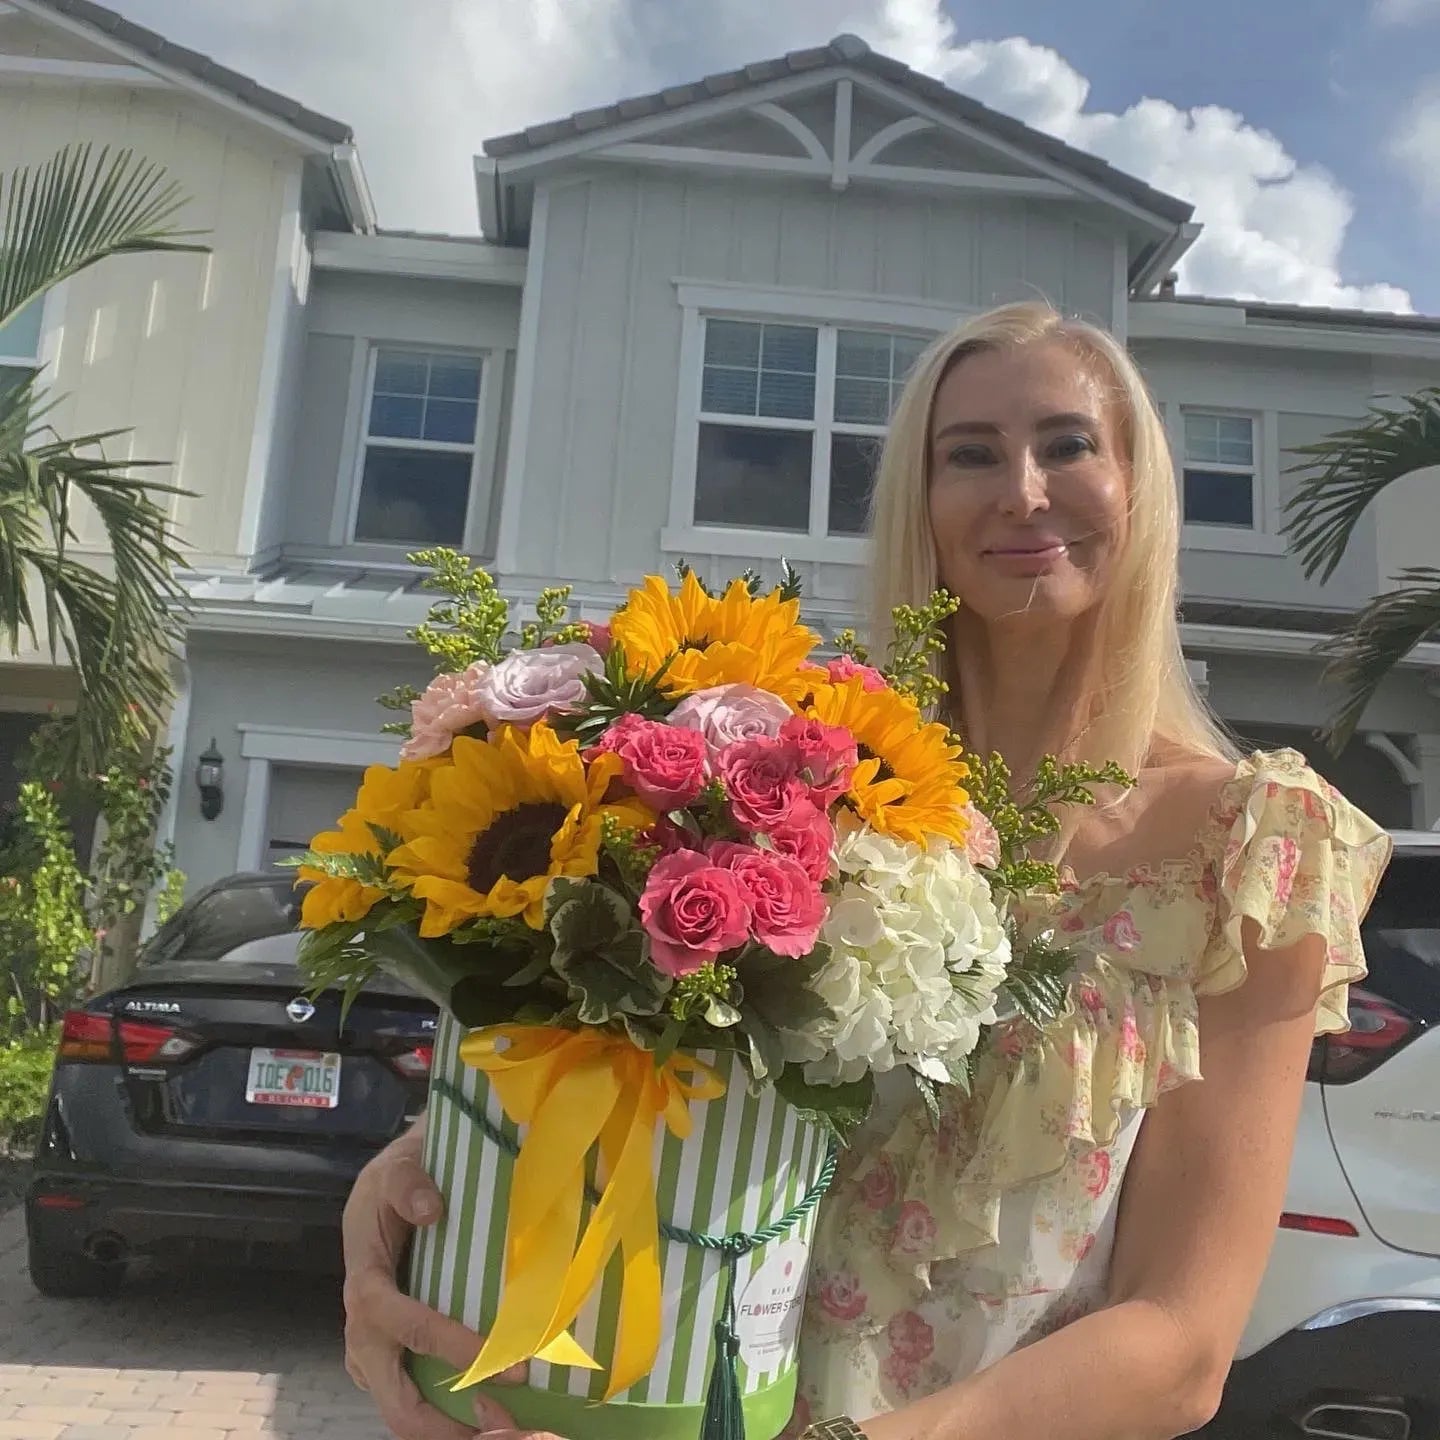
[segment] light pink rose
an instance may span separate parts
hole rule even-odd
[[[589,644],[568,644],[513,651],[490,669],[477,684],[477,694],[490,723],[527,726],[551,714],[576,710],[585,703],[587,695],[582,676],[603,674],[603,660]]]
[[[809,789],[811,801],[820,806],[828,805],[843,795],[849,787],[858,758],[854,737],[843,727],[830,726],[811,718],[792,716],[781,727],[778,739],[794,748],[797,759],[798,773]]]
[[[897,1195],[897,1178],[893,1165],[888,1156],[882,1154],[858,1182],[862,1199],[868,1208],[875,1211],[884,1210],[894,1203]]]
[[[891,1246],[900,1253],[913,1255],[922,1253],[934,1240],[936,1233],[936,1223],[930,1209],[922,1202],[908,1199],[902,1206]]]
[[[703,739],[697,732],[626,713],[603,734],[593,750],[614,751],[623,761],[625,781],[644,802],[662,812],[682,808],[697,799],[706,781],[706,751]]]
[[[1102,933],[1106,943],[1118,951],[1125,952],[1133,950],[1140,944],[1141,936],[1129,911],[1122,910],[1114,913],[1105,922]]]
[[[651,941],[651,959],[657,968],[673,977],[693,973],[725,951],[743,944],[749,936],[750,911],[736,877],[697,852],[683,851],[662,858],[653,866],[639,900],[640,919]]]
[[[818,1289],[818,1298],[822,1309],[833,1318],[845,1321],[857,1320],[864,1312],[868,1298],[855,1275],[847,1271],[836,1271]]]
[[[790,856],[799,863],[811,880],[819,884],[824,882],[830,874],[835,837],[834,828],[827,815],[808,801],[797,806],[786,819],[769,831],[769,837],[776,851]]]
[[[814,948],[826,910],[823,894],[798,863],[787,856],[748,845],[722,841],[710,847],[710,860],[735,876],[751,912],[751,932],[756,940],[777,955],[796,958],[809,954]]]
[[[964,845],[966,857],[972,865],[982,868],[993,868],[1000,863],[1000,845],[998,833],[989,818],[973,804],[967,804],[964,808],[967,828]]]
[[[797,772],[797,755],[792,747],[772,738],[760,738],[732,743],[716,755],[715,768],[725,787],[731,816],[742,829],[765,833],[787,821],[802,802],[808,801],[807,789]]]
[[[743,684],[729,684],[696,691],[682,699],[668,718],[670,724],[698,731],[703,735],[712,759],[730,744],[740,741],[774,737],[792,715],[790,708],[779,698],[767,691]]]
[[[478,661],[462,672],[437,675],[411,706],[412,723],[411,734],[400,749],[400,759],[406,761],[420,760],[443,754],[456,736],[475,724],[489,722],[480,687],[490,668],[486,662]]]
[[[929,1358],[934,1352],[934,1333],[932,1327],[917,1312],[905,1311],[896,1315],[889,1321],[886,1330],[892,1353],[900,1359],[912,1362],[921,1362]]]
[[[873,693],[887,688],[887,682],[881,672],[873,667],[859,663],[851,655],[841,655],[827,662],[826,669],[829,679],[838,684],[857,677],[862,679],[863,690]]]

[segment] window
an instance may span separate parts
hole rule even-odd
[[[44,308],[44,297],[38,297],[14,315],[8,323],[0,327],[0,390],[4,390],[28,378],[39,367]]]
[[[376,350],[365,419],[362,464],[353,537],[357,542],[412,545],[463,544],[475,461],[483,363],[479,356],[423,352],[382,347]]]
[[[705,320],[695,463],[693,524],[821,537],[865,534],[875,461],[904,378],[926,344],[925,338],[834,326],[711,318]]]
[[[1186,409],[1183,414],[1183,516],[1185,524],[1251,530],[1259,528],[1256,426],[1253,416]]]

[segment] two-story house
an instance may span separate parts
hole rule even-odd
[[[1440,321],[1174,298],[1164,280],[1198,232],[1187,205],[845,38],[488,142],[473,172],[481,234],[473,238],[376,231],[339,208],[297,211],[288,281],[252,291],[252,312],[283,290],[273,349],[276,398],[249,526],[221,562],[196,545],[184,685],[172,723],[179,781],[169,826],[192,881],[273,862],[335,818],[366,764],[394,757],[374,697],[401,682],[424,683],[426,665],[405,636],[428,608],[406,554],[427,544],[451,544],[481,559],[520,603],[548,584],[570,583],[580,614],[603,615],[642,576],[686,559],[710,580],[791,559],[805,576],[809,618],[826,633],[854,619],[870,470],[899,382],[924,339],[988,304],[1038,294],[1112,328],[1132,346],[1165,410],[1183,498],[1186,652],[1219,712],[1249,741],[1304,747],[1376,817],[1397,826],[1440,820],[1440,647],[1420,647],[1387,683],[1346,756],[1325,760],[1311,737],[1333,700],[1321,691],[1315,641],[1438,533],[1425,496],[1400,494],[1360,535],[1329,585],[1307,584],[1278,534],[1291,449],[1440,374]],[[211,741],[224,760],[224,810],[205,820],[190,776]],[[46,10],[105,15],[81,0],[15,0],[26,13]]]

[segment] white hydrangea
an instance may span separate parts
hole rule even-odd
[[[985,878],[958,849],[938,843],[926,849],[861,827],[844,837],[837,846],[838,886],[819,936],[833,952],[813,983],[836,1016],[822,1026],[784,1033],[787,1061],[802,1063],[808,1083],[841,1083],[906,1065],[942,1083],[947,1077],[945,1061],[960,1061],[977,1046],[981,1026],[995,1022],[994,1000],[1012,959],[1009,939]]]

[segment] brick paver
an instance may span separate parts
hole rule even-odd
[[[0,1219],[0,1440],[329,1440],[342,1431],[346,1440],[388,1440],[388,1432],[342,1369],[338,1284],[320,1277],[223,1270],[136,1274],[117,1297],[86,1301],[48,1301],[33,1290],[25,1270],[22,1214],[14,1209]]]

